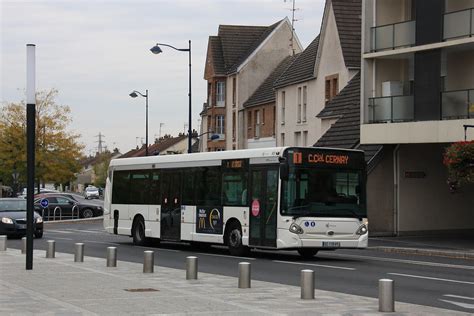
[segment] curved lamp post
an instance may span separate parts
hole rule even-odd
[[[192,153],[192,125],[191,127],[192,122],[191,113],[192,109],[191,94],[191,40],[189,40],[189,44],[188,48],[184,48],[180,49],[168,44],[160,43],[158,43],[153,47],[149,50],[154,54],[158,54],[162,53],[162,50],[159,45],[171,48],[177,51],[189,52],[189,89],[188,93],[189,101],[189,106],[188,121],[189,119],[188,128],[188,153]]]
[[[135,90],[129,94],[130,97],[135,98],[139,95],[146,98],[146,132],[145,141],[146,145],[145,149],[145,156],[148,156],[148,91],[147,89],[145,94],[143,94],[138,91]]]

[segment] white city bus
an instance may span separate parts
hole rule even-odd
[[[242,255],[251,248],[296,250],[304,257],[312,257],[320,250],[332,250],[340,248],[366,248],[368,243],[368,235],[366,213],[366,176],[364,155],[363,151],[321,148],[282,147],[271,148],[118,159],[112,160],[109,168],[104,201],[104,227],[109,233],[131,236],[135,244],[142,245],[151,239],[227,245],[231,254]]]

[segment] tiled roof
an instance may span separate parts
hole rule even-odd
[[[331,101],[329,101],[322,111],[316,117],[322,118],[333,117],[342,115],[346,108],[354,103],[354,100],[360,97],[360,72],[352,78],[344,88],[340,91],[338,95],[334,97]]]
[[[360,145],[360,76],[358,73],[343,90],[331,101],[335,103],[340,101],[335,99],[343,100],[344,105],[338,108],[338,114],[340,117],[318,141],[313,145],[317,147],[327,147],[353,149],[361,149],[365,151],[366,159],[368,163],[381,148],[381,145]],[[324,110],[317,116],[320,117]],[[347,91],[351,91],[350,95]]]
[[[283,60],[275,69],[264,81],[257,89],[252,95],[243,105],[245,107],[249,107],[269,103],[275,101],[275,92],[273,88],[273,85],[275,81],[288,67],[295,58],[294,56],[289,56]]]
[[[250,55],[281,22],[281,21],[269,26],[253,26],[231,25],[219,25],[218,36],[209,38],[210,42],[210,47],[212,51],[215,73],[220,74],[218,71],[224,70],[224,73],[231,73],[237,70],[241,63],[245,61]]]
[[[360,68],[361,60],[361,9],[362,7],[361,0],[332,0],[333,9],[343,54],[346,67],[351,68]]]
[[[165,137],[161,139],[156,143],[149,146],[148,149],[148,155],[152,156],[166,151],[170,147],[174,145],[187,138],[187,135],[182,135],[177,137]],[[141,148],[132,150],[121,156],[120,158],[140,157],[144,157],[146,152],[145,146],[144,144]]]
[[[319,44],[319,37],[318,35],[302,53],[296,55],[294,61],[282,74],[276,81],[274,84],[274,88],[279,88],[300,82],[315,78],[314,73],[315,62]]]

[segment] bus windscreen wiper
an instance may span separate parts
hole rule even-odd
[[[347,208],[341,208],[339,209],[332,209],[332,211],[347,211],[353,215],[357,218],[361,220],[362,220],[363,217],[359,214],[354,211],[354,210]]]

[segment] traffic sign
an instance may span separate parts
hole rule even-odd
[[[44,208],[48,207],[49,203],[48,199],[43,199],[40,201],[40,205]]]

